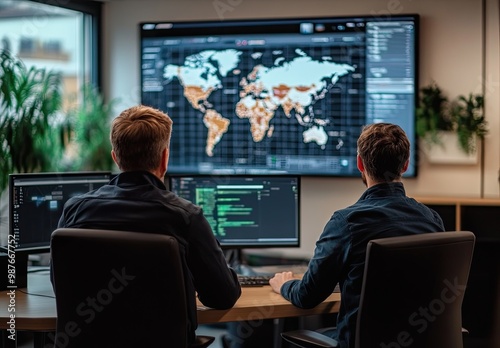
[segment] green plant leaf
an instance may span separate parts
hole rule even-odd
[[[62,77],[60,73],[54,71],[33,67],[27,68],[22,61],[3,49],[0,53],[0,145],[1,166],[0,190],[6,186],[9,173],[19,172],[47,171],[54,168],[55,163],[61,156],[63,144],[59,143],[59,138],[53,135],[58,126],[54,121],[60,111],[62,105],[61,90]]]
[[[88,83],[81,88],[82,101],[73,109],[68,114],[69,126],[71,130],[72,137],[71,141],[77,146],[76,155],[67,165],[69,170],[112,170],[114,165],[111,155],[111,146],[109,136],[111,119],[110,119],[112,108],[115,102],[105,103],[104,99],[98,90]]]
[[[476,152],[475,136],[482,140],[488,132],[488,126],[484,114],[484,96],[480,94],[473,94],[471,93],[466,96],[462,95],[458,96],[452,107],[452,117],[458,137],[460,146],[465,153],[470,154]]]

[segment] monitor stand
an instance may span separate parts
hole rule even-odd
[[[224,251],[227,264],[232,268],[233,268],[238,275],[249,276],[253,276],[257,275],[257,271],[256,273],[251,266],[247,265],[245,261],[244,262],[243,251],[240,249],[228,249]]]

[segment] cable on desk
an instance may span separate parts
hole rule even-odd
[[[28,268],[28,271],[26,272],[31,273],[44,272],[48,272],[50,271],[50,267],[41,267],[39,268]]]
[[[27,295],[38,296],[42,297],[53,298],[55,299],[55,296],[41,294],[31,293],[20,289],[16,289],[16,290],[21,292]]]

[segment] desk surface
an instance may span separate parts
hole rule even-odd
[[[241,296],[233,308],[226,310],[218,310],[206,308],[199,303],[198,318],[199,324],[205,324],[223,322],[268,319],[288,317],[293,317],[327,313],[338,313],[340,302],[340,293],[334,293],[325,301],[313,309],[300,309],[294,306],[277,294],[273,292],[269,286],[261,287],[243,287]],[[10,299],[9,290],[0,292],[0,329],[8,329],[9,314],[15,314],[16,330],[50,331],[54,331],[56,327],[56,309],[54,295],[47,272],[30,273],[28,277],[28,288],[15,290],[15,312],[8,312]]]

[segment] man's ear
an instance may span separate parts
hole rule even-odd
[[[360,156],[358,154],[357,156],[357,167],[360,172],[364,172],[365,171],[363,162]]]
[[[163,153],[162,159],[164,162],[165,168],[165,172],[166,172],[168,168],[169,156],[169,148],[166,148],[164,152]]]
[[[402,170],[401,174],[405,173],[407,171],[409,164],[409,160],[407,160],[404,165],[402,169]]]
[[[116,155],[114,151],[115,150],[111,150],[111,155],[113,160],[118,167],[120,167],[117,161]]]
[[[162,154],[160,166],[158,169],[160,170],[161,176],[164,176],[166,173],[168,166],[169,154],[169,150],[170,149],[166,148],[162,151]]]

